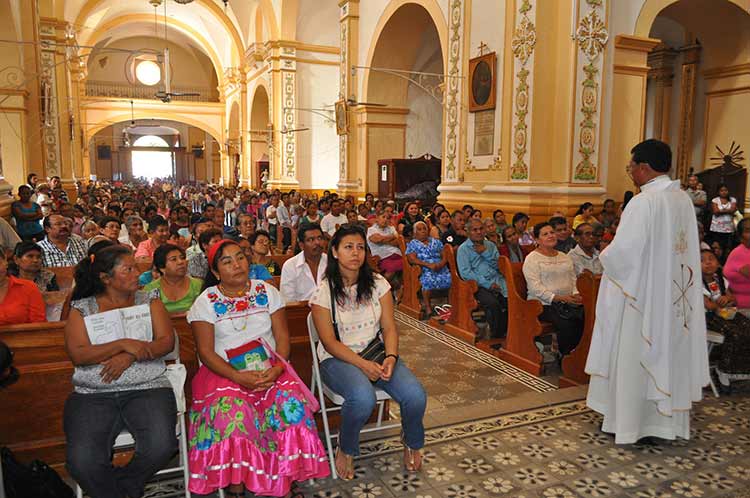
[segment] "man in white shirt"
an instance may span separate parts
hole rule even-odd
[[[280,289],[286,303],[297,301],[306,301],[310,298],[325,274],[327,263],[327,256],[324,252],[324,238],[322,230],[318,224],[302,224],[299,229],[298,242],[302,251],[298,254],[285,262],[282,268]]]
[[[342,202],[337,199],[331,201],[330,208],[330,212],[324,216],[321,222],[321,228],[325,235],[331,238],[339,227],[340,226],[348,222],[346,215],[342,213]]]
[[[599,257],[599,252],[595,246],[595,239],[594,230],[591,224],[587,223],[582,223],[574,230],[577,245],[567,254],[573,262],[576,276],[580,275],[585,269],[596,275],[602,274],[603,270]]]
[[[630,444],[644,438],[690,438],[690,411],[693,403],[702,400],[702,389],[709,381],[706,329],[702,292],[700,252],[693,205],[688,195],[667,175],[671,165],[671,150],[667,144],[651,139],[634,146],[627,174],[642,191],[627,204],[613,242],[599,255],[604,270],[596,307],[596,319],[585,371],[591,376],[586,405],[603,415],[602,431],[615,434],[615,444]]]

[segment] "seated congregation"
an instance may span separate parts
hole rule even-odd
[[[328,476],[333,469],[342,480],[355,478],[353,458],[359,455],[360,432],[376,406],[376,388],[384,390],[401,409],[404,469],[411,472],[422,469],[427,392],[399,355],[398,309],[538,375],[547,355],[562,363],[563,376],[585,384],[584,368],[596,299],[593,285],[604,270],[598,256],[616,236],[619,218],[626,206],[608,198],[599,214],[592,203],[584,203],[571,219],[561,211],[530,226],[528,214],[515,212],[509,225],[501,208],[488,217],[470,205],[451,211],[438,203],[428,207],[410,201],[397,213],[395,201],[367,195],[362,203],[326,191],[324,195],[243,190],[209,185],[176,187],[165,181],[114,186],[106,182],[80,184],[74,206],[60,193],[44,217],[31,197],[45,194],[41,188],[21,187],[13,212],[18,241],[0,251],[0,326],[59,322],[64,329],[64,348],[73,367],[63,410],[66,469],[84,492],[93,498],[142,496],[146,481],[179,451],[174,425],[178,409],[166,363],[176,354],[189,366],[187,423],[189,490],[202,495],[223,489],[226,496],[239,497],[246,491],[269,496],[302,497],[295,483]],[[718,243],[720,251],[707,245],[701,252],[707,326],[725,337],[717,351],[720,384],[750,377],[747,343],[750,322],[735,308],[750,308],[750,223],[744,219],[728,237],[712,225],[710,241]],[[331,456],[319,436],[315,416],[319,403],[309,389],[310,364],[295,352],[292,337],[307,336],[307,325],[292,317],[292,309],[309,310],[320,340],[316,352],[323,382],[343,398],[338,450]],[[139,448],[126,466],[112,466],[112,441],[124,428],[134,436]],[[138,328],[109,338],[101,330],[102,317],[130,317],[133,310],[141,310]],[[13,337],[0,328],[0,340]]]

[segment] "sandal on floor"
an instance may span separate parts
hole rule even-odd
[[[336,468],[336,472],[341,479],[346,481],[350,481],[354,479],[354,470],[353,457],[342,452],[340,448],[337,447],[334,459],[334,467]],[[336,465],[336,461],[338,458],[340,452],[344,457],[348,459],[346,466],[346,475],[342,475]]]
[[[293,482],[291,486],[290,491],[286,496],[288,497],[286,498],[305,498],[303,492],[298,489],[298,484],[295,480],[295,482]]]
[[[225,498],[245,498],[245,493],[244,491],[240,492],[236,492],[226,491],[224,492]]]
[[[404,447],[404,464],[406,471],[411,472],[420,472],[422,467],[423,457],[421,449],[416,450],[409,448],[405,441],[404,435],[402,432],[401,437],[401,441]]]

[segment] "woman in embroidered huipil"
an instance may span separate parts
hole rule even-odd
[[[260,371],[238,371],[231,365],[227,351],[242,347],[255,340],[262,340],[282,358],[289,358],[290,344],[285,312],[280,294],[274,287],[260,280],[248,279],[248,259],[237,242],[225,239],[212,246],[208,252],[209,270],[202,294],[197,298],[187,316],[192,328],[202,364],[192,382],[193,405],[190,412],[189,446],[190,492],[208,494],[225,487],[229,497],[241,497],[246,489],[258,495],[271,496],[301,496],[290,491],[294,482],[328,476],[329,471],[325,450],[317,434],[314,418],[304,387],[280,362],[272,360],[271,368]]]

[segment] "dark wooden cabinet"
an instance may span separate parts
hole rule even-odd
[[[415,184],[430,180],[440,183],[441,175],[441,159],[428,155],[419,158],[407,159],[383,159],[378,161],[378,198],[383,199],[395,199],[396,193],[404,192]]]

